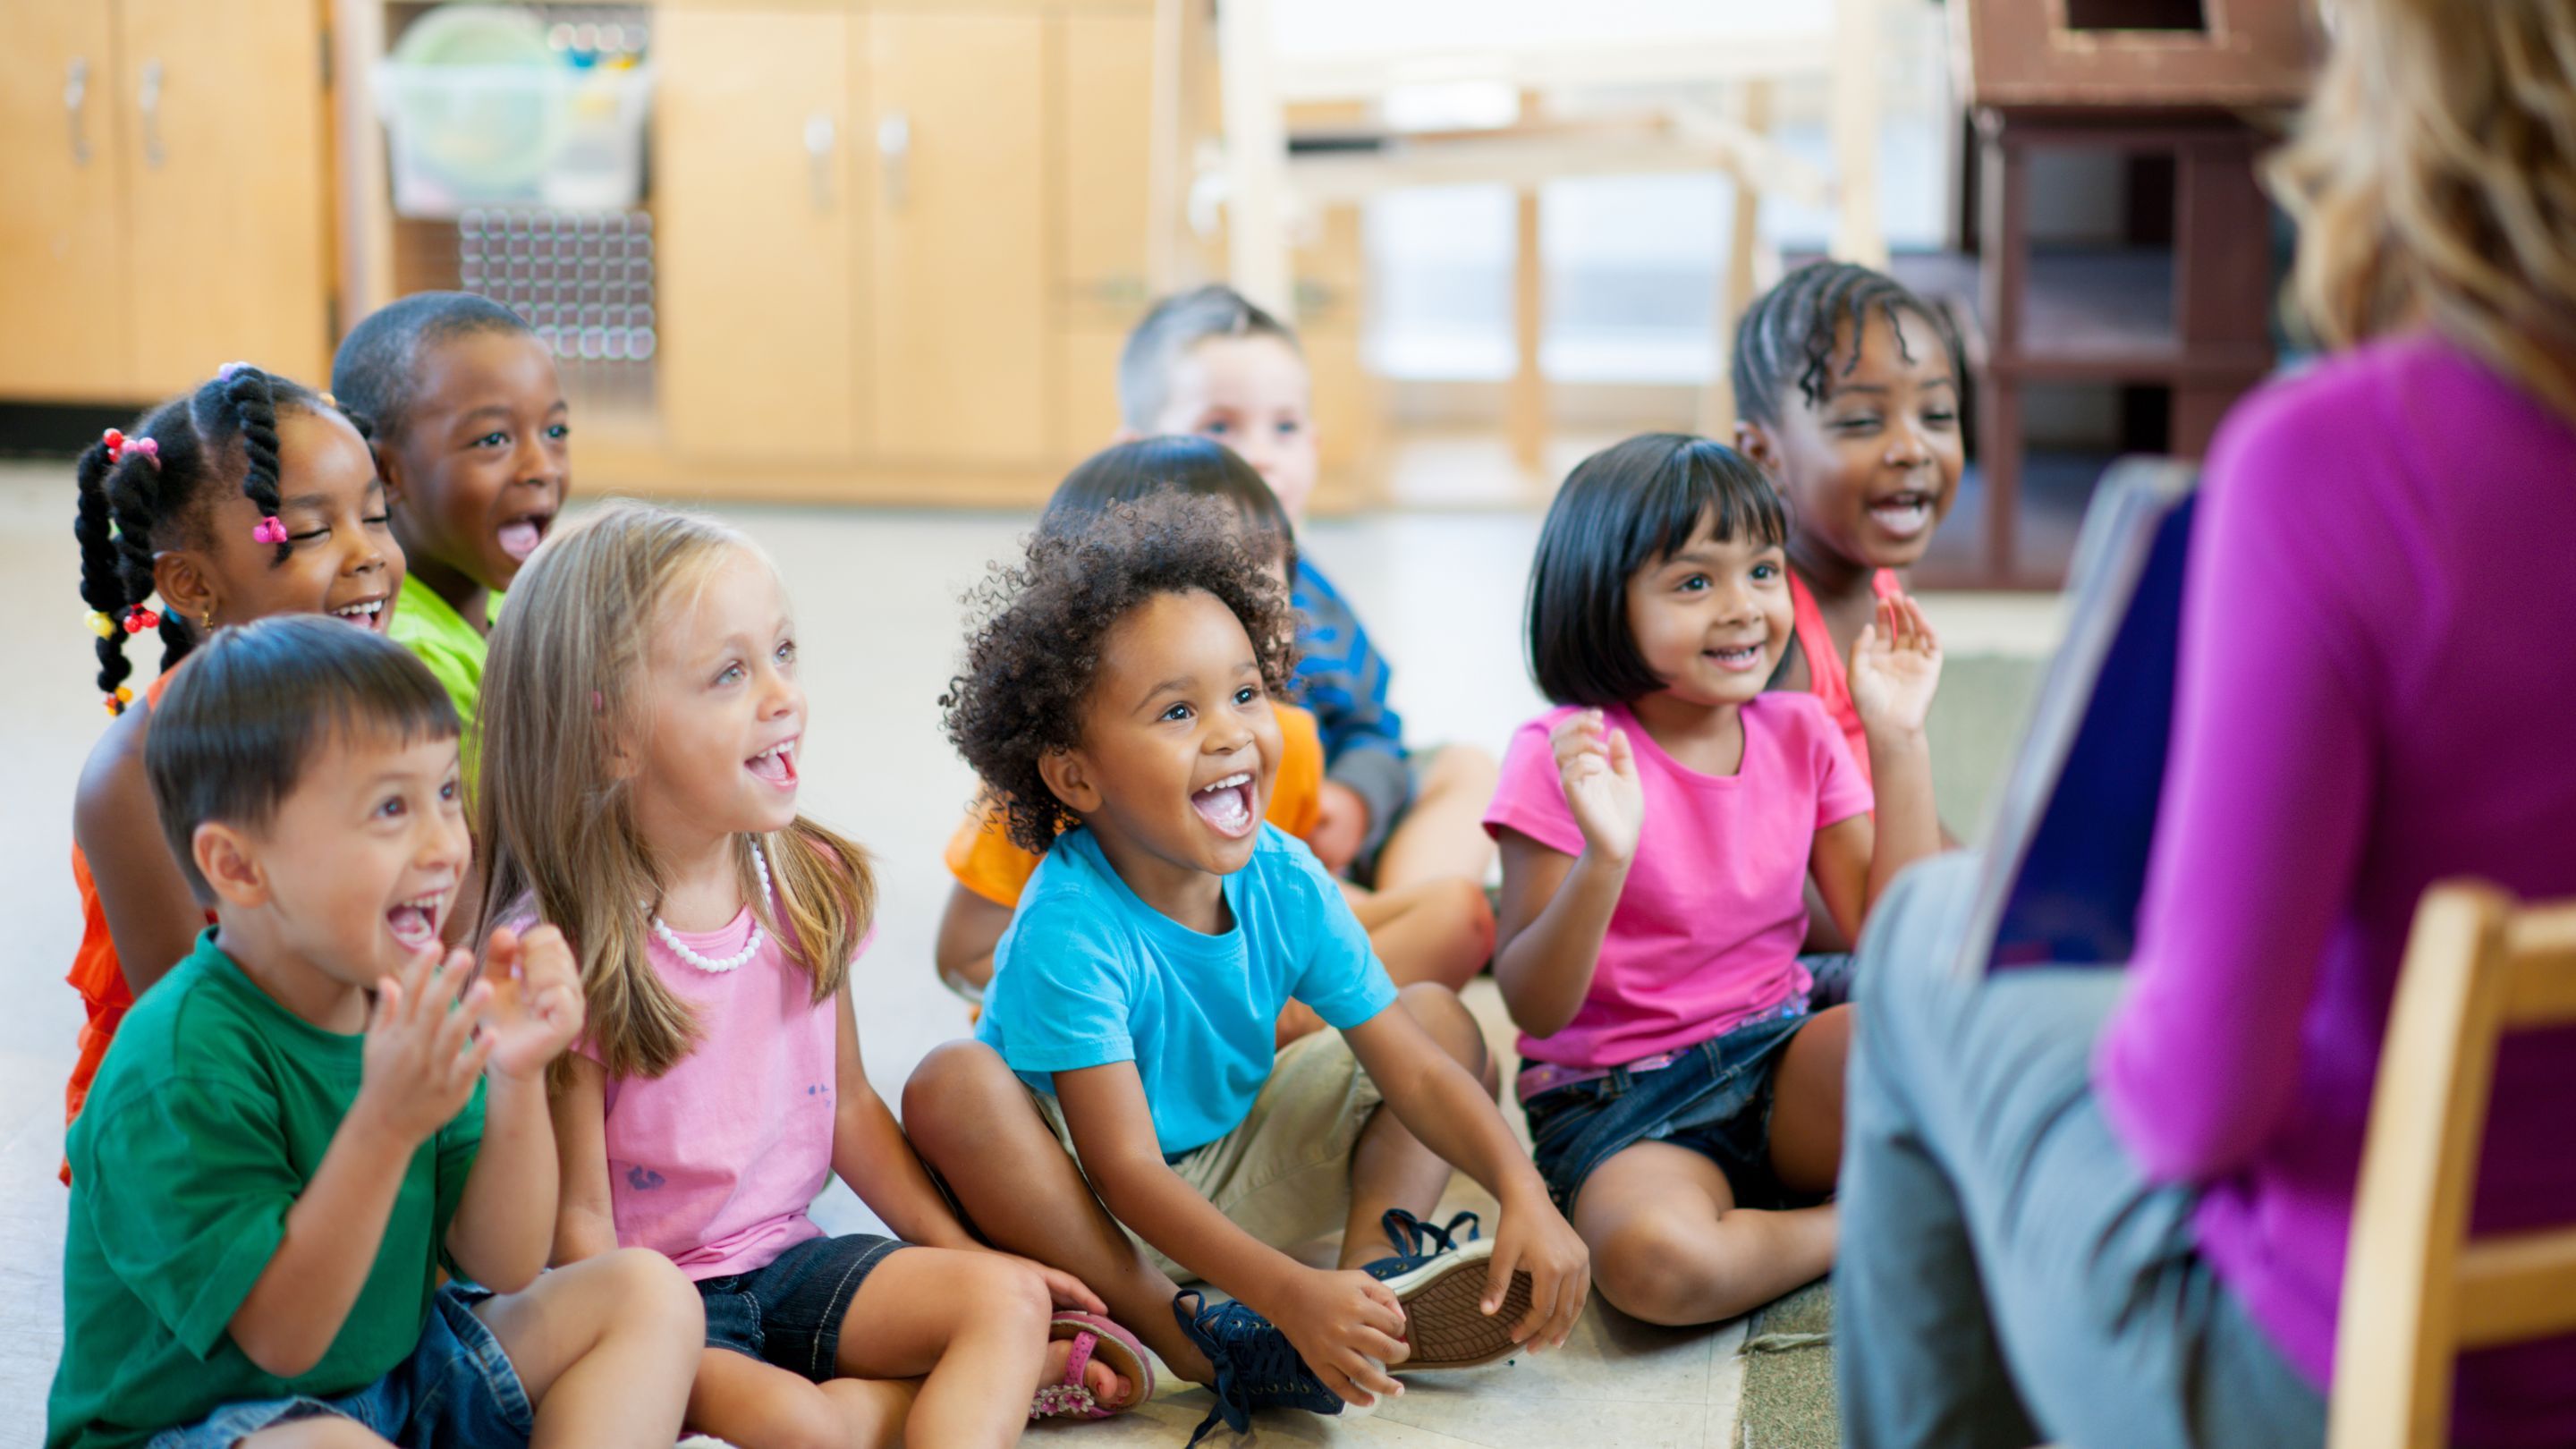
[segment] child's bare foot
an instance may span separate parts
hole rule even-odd
[[[1129,1408],[1139,1386],[1116,1372],[1096,1354],[1085,1366],[1082,1381],[1099,1408],[1115,1411]],[[1075,1344],[1068,1338],[1049,1342],[1036,1390],[1062,1385]]]

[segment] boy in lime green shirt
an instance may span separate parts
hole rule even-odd
[[[568,408],[551,353],[517,312],[486,298],[463,292],[423,292],[397,300],[358,323],[333,360],[333,390],[340,403],[366,422],[408,570],[388,631],[421,658],[447,691],[465,727],[463,754],[469,781],[476,767],[474,727],[489,630],[504,591],[560,513],[569,489]]]
[[[74,1176],[64,1254],[65,1344],[48,1404],[48,1449],[269,1447],[311,1432],[312,1416],[344,1418],[383,1442],[525,1444],[541,1424],[556,1443],[670,1445],[678,1428],[703,1333],[697,1294],[668,1261],[644,1252],[610,1254],[539,1278],[550,1248],[557,1174],[543,1075],[583,1026],[583,999],[569,950],[553,927],[492,934],[481,980],[467,952],[441,953],[438,930],[471,857],[459,799],[455,714],[437,682],[398,645],[319,616],[295,614],[222,632],[156,707],[145,760],[166,838],[217,924],[129,1015],[68,1138]]]

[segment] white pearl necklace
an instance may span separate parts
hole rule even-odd
[[[665,946],[686,963],[702,971],[718,974],[730,972],[748,963],[763,948],[764,936],[756,916],[747,943],[732,956],[713,960],[696,951],[682,941],[656,912],[651,921],[652,930]],[[769,870],[758,842],[755,838],[748,843],[759,878],[761,899],[764,908],[774,906]]]

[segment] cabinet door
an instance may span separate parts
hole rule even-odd
[[[1150,302],[1146,277],[1152,77],[1152,20],[1143,16],[1075,15],[1063,17],[1052,88],[1056,106],[1050,202],[1060,243],[1051,358],[1056,397],[1054,452],[1069,460],[1106,445],[1118,428],[1115,365],[1124,338]]]
[[[672,447],[707,459],[833,462],[851,459],[863,434],[856,327],[856,213],[851,156],[853,18],[830,12],[771,13],[666,7],[657,14],[653,200],[657,220],[661,409]]]
[[[892,461],[977,466],[1038,464],[1046,458],[1050,400],[1045,357],[1051,264],[1043,202],[1043,18],[1035,15],[878,14],[871,17],[863,40],[869,80],[873,209],[870,328],[877,450]]]
[[[246,359],[314,386],[326,386],[330,348],[329,139],[322,70],[323,31],[318,0],[278,0],[256,5],[208,4],[203,0],[120,0],[118,89],[125,174],[135,383],[147,395],[169,394],[201,381],[227,360]]]
[[[113,30],[109,8],[97,0],[12,0],[0,6],[0,155],[6,158],[5,203],[0,203],[0,396],[30,400],[128,398],[131,363],[122,191],[118,171]]]

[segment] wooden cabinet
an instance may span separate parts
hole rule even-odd
[[[0,206],[0,396],[15,400],[144,402],[181,390],[238,357],[320,385],[331,349],[328,154],[318,0],[218,6],[190,0],[11,0],[0,8],[0,154],[8,158],[7,202]]]
[[[748,12],[672,8],[658,16],[655,135],[662,422],[671,448],[691,457],[832,464],[854,460],[865,432],[858,337],[862,313],[856,261],[861,206],[851,154],[858,113],[852,63],[860,19],[830,11]]]

